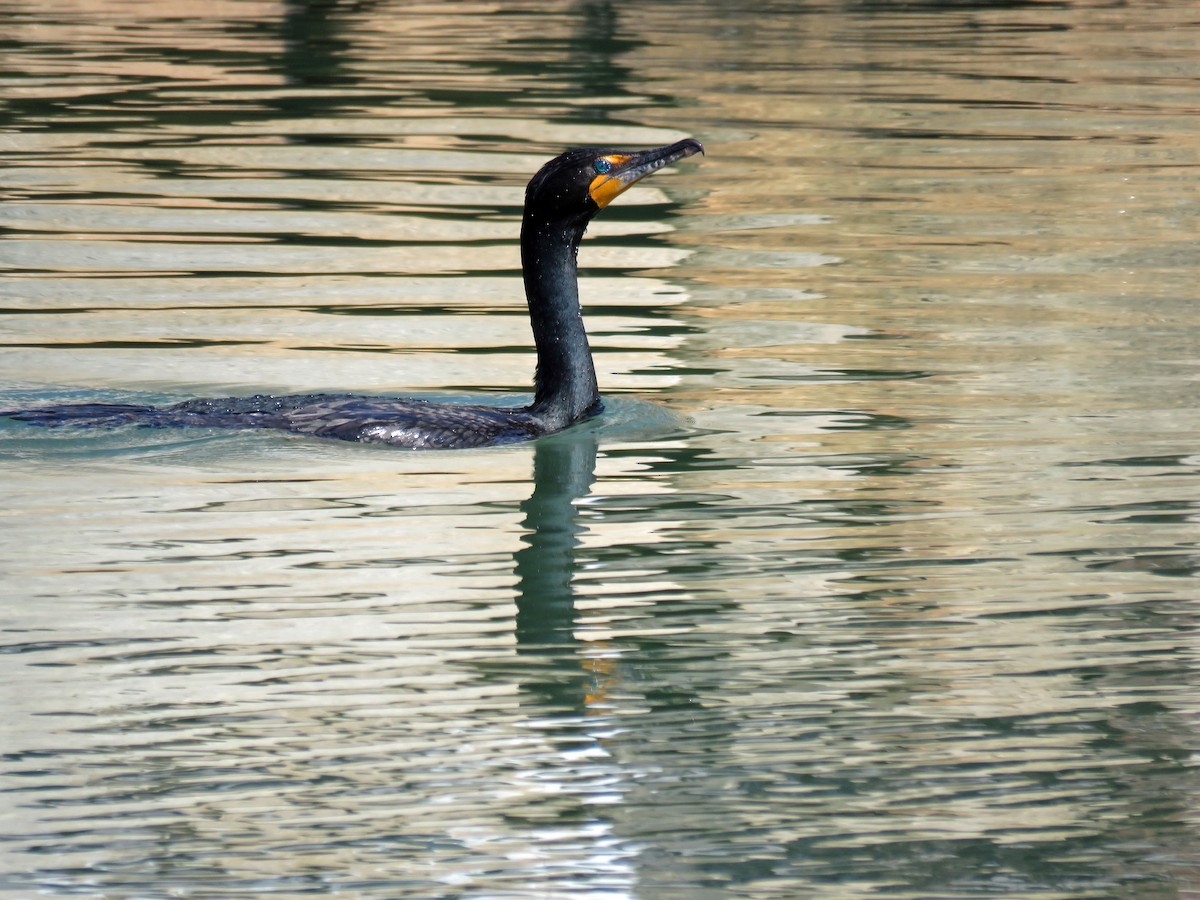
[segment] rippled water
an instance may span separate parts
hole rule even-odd
[[[1196,628],[1200,485],[1197,326],[1200,19],[1191,3],[671,3],[140,3],[100,0],[41,5],[18,1],[3,7],[0,404],[342,389],[464,397],[527,392],[533,362],[515,248],[524,180],[544,160],[570,144],[652,145],[695,135],[709,151],[634,189],[596,221],[581,253],[587,317],[610,410],[600,421],[526,447],[422,455],[263,433],[44,430],[0,423],[4,711],[0,742],[0,888],[5,896],[208,897],[325,894],[382,898],[1200,897],[1200,648]]]

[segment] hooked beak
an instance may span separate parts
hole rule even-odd
[[[613,152],[601,157],[612,166],[607,173],[597,175],[589,184],[589,195],[601,210],[614,199],[642,178],[671,163],[704,151],[699,141],[689,138],[665,147],[631,153]]]

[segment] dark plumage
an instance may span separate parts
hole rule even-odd
[[[546,164],[528,183],[521,233],[522,268],[537,357],[534,402],[526,407],[498,407],[436,403],[419,400],[336,394],[243,397],[191,400],[165,407],[118,404],[74,404],[0,412],[16,420],[42,425],[180,427],[267,428],[337,439],[417,449],[464,448],[515,443],[561,430],[596,414],[601,408],[593,362],[582,320],[577,288],[576,254],[589,220],[615,197],[643,177],[669,163],[704,150],[699,142],[689,139],[664,147],[640,152],[585,148],[568,151]]]

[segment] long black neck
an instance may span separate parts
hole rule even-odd
[[[586,220],[549,222],[526,209],[521,232],[522,261],[526,293],[537,356],[534,403],[529,409],[554,430],[564,428],[594,413],[599,404],[597,380],[579,303],[577,277],[577,251],[586,226]]]

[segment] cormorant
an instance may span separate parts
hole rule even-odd
[[[186,401],[166,407],[98,403],[76,404],[0,412],[13,419],[43,425],[111,426],[129,424],[170,427],[270,428],[323,437],[417,449],[465,448],[514,443],[557,432],[597,414],[602,409],[592,357],[582,319],[577,287],[577,248],[592,217],[641,178],[675,161],[704,151],[702,145],[692,138],[663,147],[640,151],[587,148],[569,150],[543,166],[527,185],[521,233],[521,255],[524,283],[537,356],[534,402],[525,407],[498,407],[343,394],[266,395]]]

